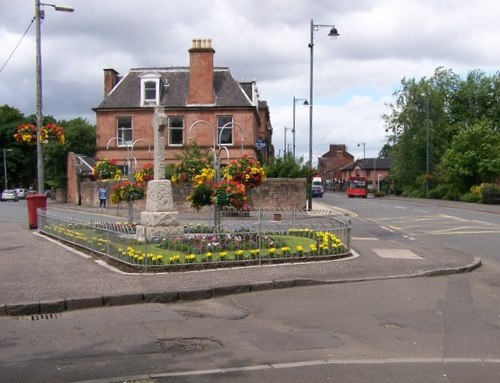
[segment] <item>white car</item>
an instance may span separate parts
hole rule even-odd
[[[1,197],[1,201],[13,201],[17,202],[19,199],[17,194],[15,190],[11,189],[6,189],[2,192]]]
[[[19,199],[25,199],[29,193],[27,189],[23,188],[16,188],[15,190]]]

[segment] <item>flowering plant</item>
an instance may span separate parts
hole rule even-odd
[[[118,183],[113,186],[111,192],[110,199],[111,197],[111,202],[116,204],[122,202],[128,202],[138,200],[143,198],[145,194],[145,189],[143,183],[126,180]]]
[[[189,183],[193,182],[195,176],[201,174],[202,170],[210,167],[208,159],[202,154],[201,150],[198,145],[194,144],[187,146],[184,150],[184,157],[180,163],[175,166],[174,173],[171,179],[172,183]]]
[[[117,165],[115,160],[105,159],[98,162],[93,170],[93,174],[99,179],[112,179],[119,180],[121,177],[121,171]]]
[[[201,183],[195,186],[187,198],[187,201],[191,203],[191,206],[197,210],[200,210],[203,206],[207,206],[212,205],[213,192],[212,187],[212,183],[210,182],[208,183]]]
[[[148,164],[144,165],[142,169],[135,173],[134,174],[134,179],[138,182],[147,182],[153,179],[154,175],[154,165],[151,163],[146,163]]]
[[[54,123],[50,123],[40,129],[40,141],[42,144],[46,144],[50,142],[56,142],[60,144],[64,144],[65,140],[64,132],[64,128]],[[18,126],[15,134],[14,135],[15,140],[22,143],[30,144],[36,144],[37,138],[36,132],[37,133],[35,125],[26,123]]]
[[[247,157],[244,157],[239,159],[231,161],[224,169],[224,178],[231,179],[244,185],[248,189],[250,189],[261,185],[263,180],[265,179],[265,172],[258,161]]]
[[[201,172],[193,177],[192,181],[194,186],[191,192],[187,198],[188,202],[190,202],[192,207],[198,210],[204,206],[208,206],[212,204],[213,191],[212,188],[213,180],[215,176],[215,171],[211,168],[206,167],[201,170]]]
[[[243,208],[247,199],[246,191],[244,185],[240,183],[233,180],[222,180],[214,185],[213,189],[214,193],[213,199],[215,203],[219,206],[231,206],[239,210]]]

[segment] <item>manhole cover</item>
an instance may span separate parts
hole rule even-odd
[[[208,338],[172,338],[170,339],[161,339],[158,341],[160,349],[165,352],[178,353],[197,353],[210,351],[219,349],[223,348],[223,344],[214,339]]]

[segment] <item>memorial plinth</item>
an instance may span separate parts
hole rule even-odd
[[[137,240],[141,242],[155,240],[163,238],[169,235],[181,232],[181,226],[178,219],[178,212],[174,210],[171,182],[168,180],[152,180],[148,182],[148,190],[146,200],[146,210],[142,212],[140,218],[141,224],[137,226]]]

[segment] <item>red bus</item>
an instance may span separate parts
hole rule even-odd
[[[350,177],[348,180],[347,185],[346,192],[349,198],[355,197],[359,197],[366,198],[368,193],[367,181],[366,181],[365,177],[361,177],[358,176],[354,177]]]

